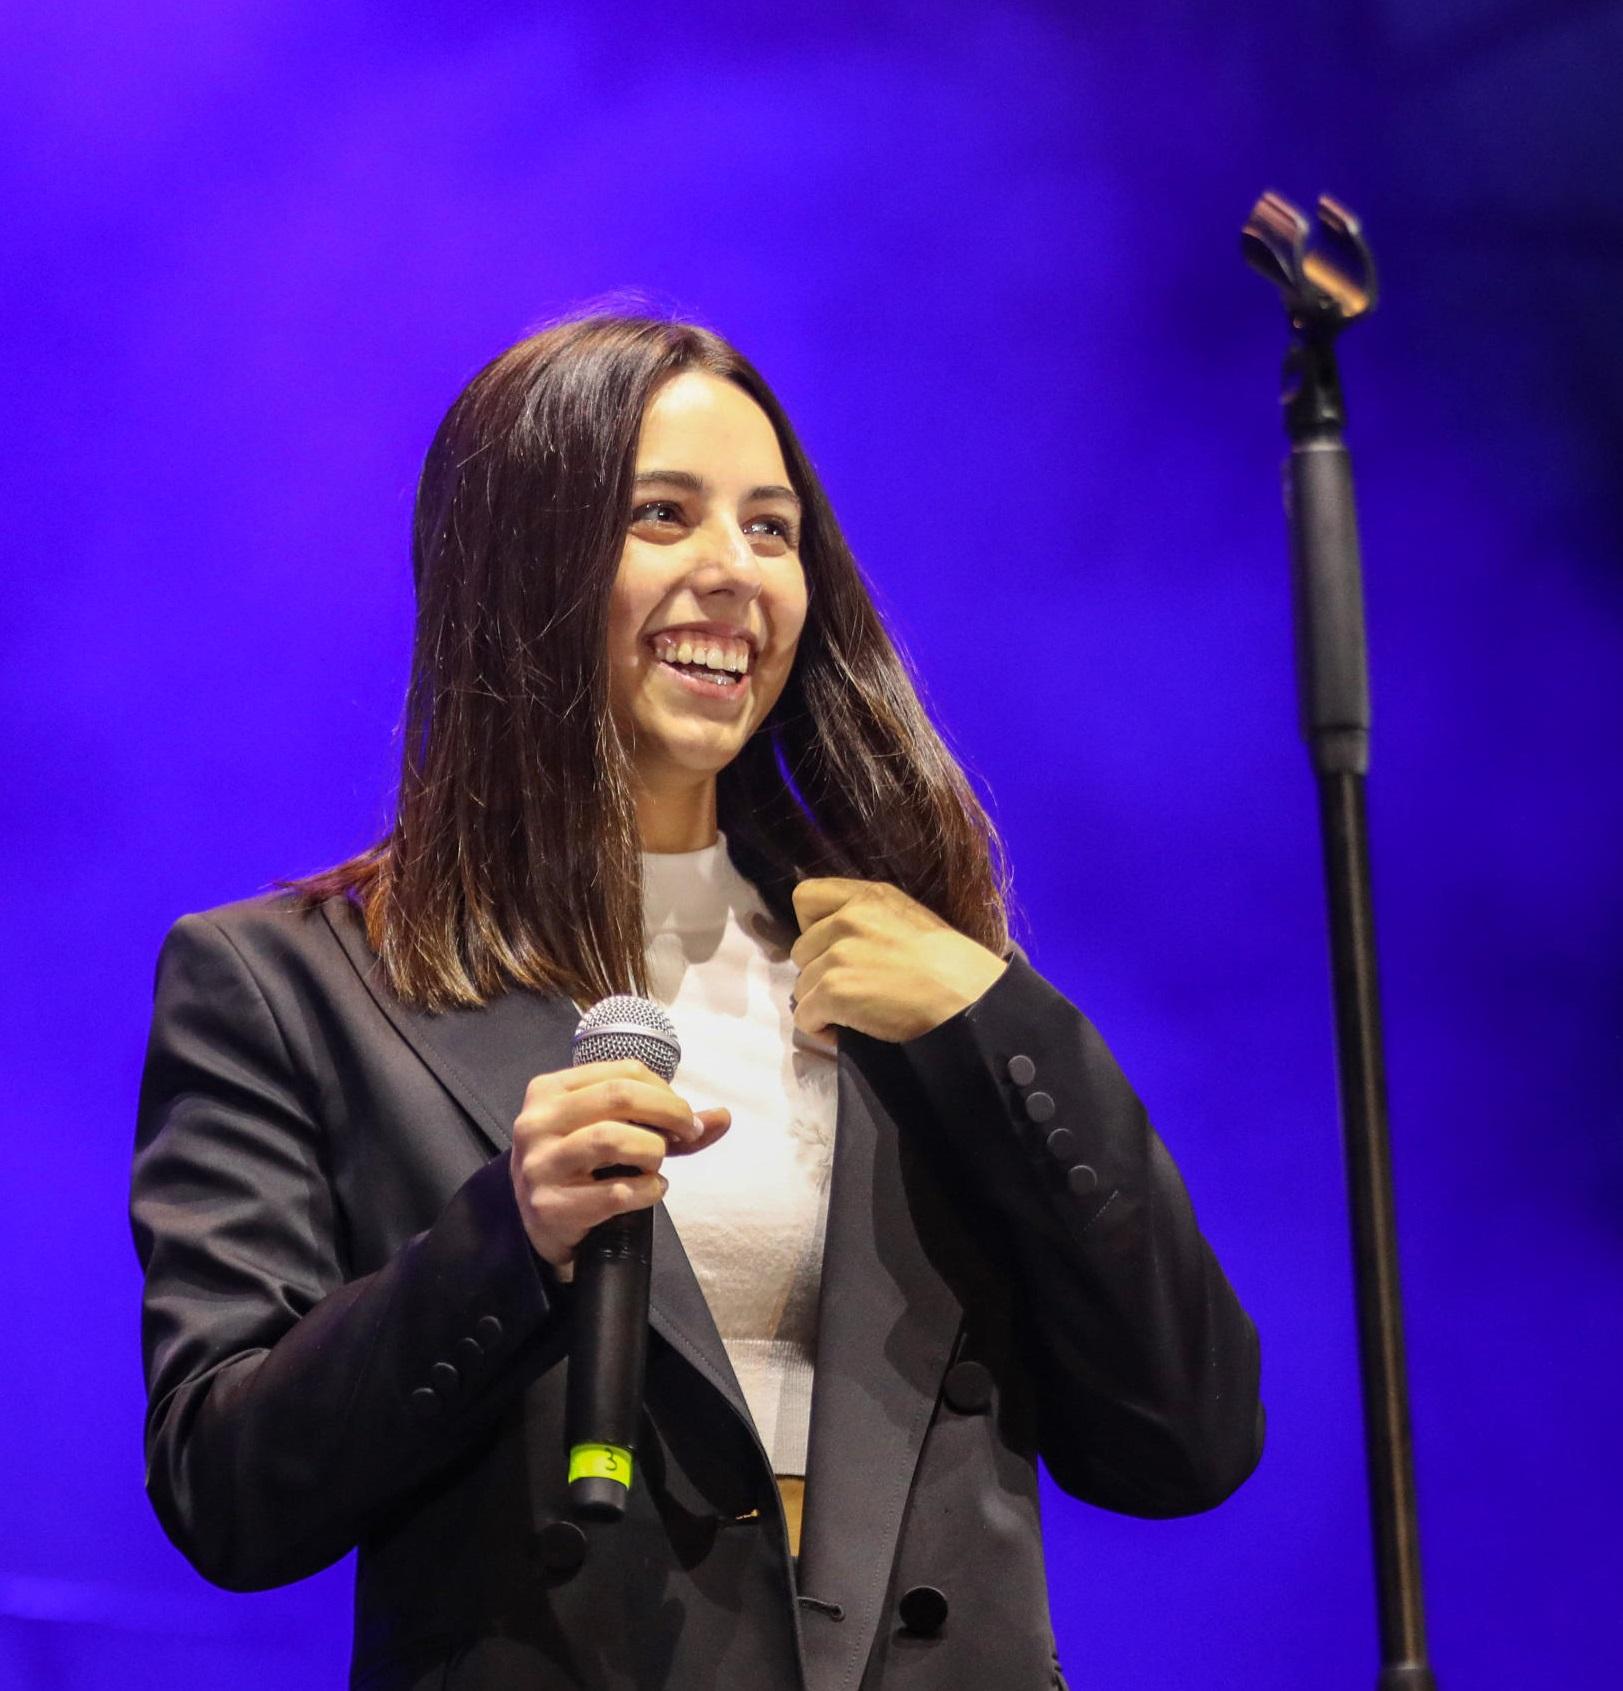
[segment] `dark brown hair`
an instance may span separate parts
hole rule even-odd
[[[481,1002],[513,985],[565,993],[583,1005],[613,992],[646,991],[639,849],[629,756],[609,716],[606,653],[608,604],[629,518],[636,442],[650,396],[675,373],[698,369],[737,384],[767,413],[802,505],[801,555],[809,606],[791,674],[774,709],[717,781],[718,822],[734,859],[792,931],[792,886],[806,874],[891,881],[960,930],[1001,954],[1008,942],[1005,862],[992,824],[933,726],[881,621],[816,475],[779,403],[755,368],[716,334],[692,325],[621,314],[567,320],[520,343],[483,368],[453,404],[430,445],[417,494],[412,547],[418,606],[396,819],[383,841],[345,864],[291,885],[305,902],[343,893],[360,904],[387,983],[405,1001],[432,1008]]]

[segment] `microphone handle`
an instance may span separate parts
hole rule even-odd
[[[643,1398],[654,1211],[645,1209],[612,1218],[590,1230],[576,1254],[570,1355],[567,1380],[566,1421],[569,1450],[569,1499],[576,1514],[614,1521],[623,1517],[631,1483],[637,1427]]]

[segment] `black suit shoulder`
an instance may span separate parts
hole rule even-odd
[[[351,968],[338,935],[346,931],[366,945],[364,919],[354,902],[337,895],[315,903],[287,890],[272,890],[179,916],[166,936],[164,950],[217,936],[251,969],[323,976],[340,965]]]

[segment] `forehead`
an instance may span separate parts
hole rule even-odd
[[[658,388],[645,410],[637,446],[636,469],[702,470],[708,480],[730,475],[752,482],[788,481],[778,438],[764,410],[746,393],[731,382],[704,372],[684,371]]]

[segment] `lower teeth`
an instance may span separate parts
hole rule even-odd
[[[682,674],[707,681],[714,685],[722,687],[731,685],[736,677],[731,673],[714,671],[696,666],[685,666],[672,664],[672,667]]]

